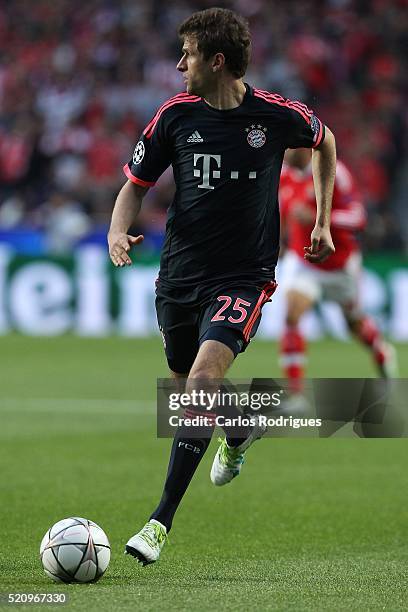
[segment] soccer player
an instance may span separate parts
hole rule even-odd
[[[313,173],[316,184],[317,202],[316,222],[305,248],[305,258],[317,264],[334,252],[330,229],[330,213],[335,167],[335,144],[333,135],[305,105],[253,87],[243,82],[250,55],[250,35],[246,21],[230,10],[215,8],[195,13],[180,25],[179,34],[183,43],[182,56],[176,68],[184,75],[186,91],[175,96],[162,105],[145,128],[135,148],[132,160],[123,168],[128,179],[117,197],[108,238],[111,261],[117,266],[131,265],[129,250],[143,240],[143,236],[133,237],[127,233],[140,209],[144,195],[168,166],[172,163],[176,186],[175,198],[169,209],[156,292],[157,318],[164,342],[167,361],[173,377],[185,381],[185,391],[189,394],[203,386],[214,391],[237,355],[245,350],[259,323],[262,308],[275,291],[274,272],[279,250],[279,214],[277,198],[279,179],[285,148],[313,147]],[[125,550],[146,565],[158,559],[177,508],[210,442],[213,425],[201,429],[199,438],[185,425],[180,426],[175,435],[162,497],[146,526],[128,541]],[[257,422],[254,427],[234,436],[228,431],[216,454],[211,471],[211,481],[222,486],[239,474],[245,452],[254,440],[262,436],[264,429]],[[191,416],[195,411],[190,407],[185,413]]]
[[[286,292],[286,327],[280,341],[280,359],[284,375],[287,379],[292,395],[288,402],[287,408],[302,410],[305,400],[302,395],[306,347],[305,339],[299,328],[300,317],[322,299],[333,300],[340,305],[349,329],[370,351],[380,377],[390,378],[395,370],[395,350],[384,339],[374,321],[362,312],[359,305],[358,282],[361,275],[361,254],[356,233],[364,228],[366,221],[365,210],[353,177],[348,169],[341,161],[337,159],[331,218],[331,230],[336,249],[336,253],[318,266],[312,266],[303,256],[304,240],[309,236],[314,224],[315,200],[310,150],[305,148],[287,151],[281,177],[279,195],[283,233],[286,237],[285,274],[281,288]]]

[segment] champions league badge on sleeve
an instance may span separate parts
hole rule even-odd
[[[316,116],[312,114],[310,121],[310,126],[314,135],[313,140],[313,142],[316,142],[320,132],[320,123]]]
[[[245,128],[245,130],[247,133],[247,140],[250,146],[256,148],[260,148],[265,144],[266,140],[266,136],[267,128],[259,124],[257,125],[254,124],[249,127]]]
[[[136,146],[133,155],[133,162],[135,165],[140,163],[143,159],[145,152],[145,147],[143,142],[139,141]]]

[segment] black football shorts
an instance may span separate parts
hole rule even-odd
[[[255,335],[261,319],[261,311],[264,304],[269,301],[277,286],[274,280],[267,283],[263,280],[260,284],[242,284],[235,282],[220,289],[219,285],[213,288],[206,287],[201,291],[195,291],[193,299],[187,299],[180,287],[180,300],[172,291],[171,296],[160,290],[156,292],[156,309],[158,322],[169,367],[174,373],[187,374],[190,370],[201,344],[206,340],[217,340],[227,345],[233,352],[235,356],[246,349],[251,339]]]

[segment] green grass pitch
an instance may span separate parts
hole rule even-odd
[[[80,339],[69,336],[55,339],[32,339],[10,336],[1,338],[0,435],[1,495],[0,513],[1,549],[0,592],[66,592],[69,596],[68,610],[139,610],[143,611],[178,610],[284,611],[405,610],[408,606],[408,440],[342,438],[318,439],[263,439],[251,449],[241,477],[225,488],[212,487],[208,474],[217,443],[213,441],[177,514],[169,542],[157,564],[144,568],[122,554],[125,541],[142,526],[159,497],[167,464],[170,441],[155,439],[155,377],[167,375],[160,340]],[[104,527],[113,548],[110,567],[101,581],[93,585],[54,585],[43,573],[38,556],[39,543],[49,525],[72,514],[88,517]],[[309,376],[373,376],[373,371],[365,351],[354,344],[325,341],[311,345]],[[276,344],[256,341],[232,368],[231,377],[278,376]],[[401,377],[408,375],[408,346],[399,345]]]

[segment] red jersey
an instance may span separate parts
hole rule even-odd
[[[325,261],[317,265],[321,269],[327,270],[342,269],[351,254],[360,249],[356,237],[356,232],[364,228],[366,221],[365,210],[351,173],[341,161],[337,161],[336,173],[332,205],[331,224],[331,233],[336,251]],[[304,247],[310,245],[310,235],[315,224],[316,204],[311,165],[303,171],[284,164],[282,171],[279,192],[281,220],[287,240],[288,249],[294,251],[303,259],[304,255]]]

